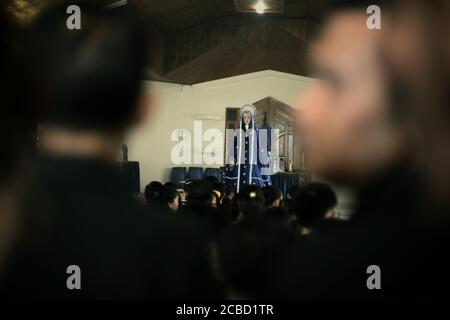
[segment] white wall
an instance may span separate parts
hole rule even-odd
[[[217,115],[222,120],[203,120],[203,132],[209,128],[218,128],[224,135],[225,123],[225,108],[230,107],[240,107],[246,104],[256,102],[269,96],[295,107],[300,96],[312,79],[300,76],[273,71],[264,71],[254,73],[192,85],[184,85],[155,82],[148,83],[154,92],[157,106],[150,118],[144,126],[133,132],[128,139],[129,155],[130,160],[136,160],[140,162],[141,178],[141,190],[152,180],[168,181],[171,167],[178,165],[172,163],[171,156],[171,150],[178,142],[171,142],[171,133],[178,128],[188,128],[193,134],[194,117],[200,114]],[[194,166],[212,167],[205,164]]]

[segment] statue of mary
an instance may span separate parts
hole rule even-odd
[[[261,188],[265,186],[271,185],[270,174],[260,171],[268,169],[268,156],[266,139],[260,139],[259,134],[259,130],[255,128],[254,117],[256,111],[254,105],[245,105],[241,110],[241,117],[240,128],[234,132],[234,139],[232,157],[229,158],[229,163],[225,169],[225,182],[233,187],[234,190],[237,194],[243,186],[250,185],[255,185]]]

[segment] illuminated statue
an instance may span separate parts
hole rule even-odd
[[[234,191],[238,193],[243,186],[250,185],[255,185],[261,188],[265,186],[271,185],[271,181],[270,176],[267,171],[269,167],[269,159],[267,147],[267,139],[261,139],[259,132],[255,127],[254,121],[255,109],[254,105],[246,105],[241,110],[241,120],[240,128],[234,133],[233,156],[229,158],[229,165],[226,166],[225,173],[225,182],[233,187]]]

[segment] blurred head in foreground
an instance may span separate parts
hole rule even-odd
[[[364,6],[343,8],[334,12],[326,22],[321,33],[312,47],[311,53],[313,69],[318,79],[303,96],[300,105],[303,110],[299,120],[301,130],[303,134],[306,159],[313,172],[341,182],[356,184],[363,184],[375,177],[382,171],[403,157],[408,144],[399,118],[390,111],[385,70],[381,53],[381,43],[384,30],[368,30],[366,23],[368,15]]]
[[[414,126],[421,140],[415,146],[416,158],[423,160],[427,171],[426,176],[429,180],[429,189],[441,205],[450,208],[450,150],[449,146],[450,134],[450,43],[448,39],[450,27],[450,2],[445,0],[409,1],[397,1],[397,5],[393,7],[392,17],[389,21],[390,33],[385,35],[385,51],[390,72],[391,82],[394,86],[393,95],[397,106],[406,110],[409,123]]]
[[[32,28],[29,44],[30,59],[34,73],[42,79],[40,88],[43,93],[45,106],[42,121],[43,129],[40,141],[44,149],[53,152],[95,154],[103,156],[117,155],[123,135],[137,120],[142,118],[146,106],[140,103],[144,70],[148,56],[147,43],[148,39],[141,19],[129,6],[108,10],[100,5],[89,2],[77,2],[81,12],[81,29],[67,29],[66,22],[68,17],[66,5],[58,5],[48,10],[40,17]]]

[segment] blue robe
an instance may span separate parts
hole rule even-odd
[[[265,186],[271,185],[271,179],[269,174],[261,175],[261,169],[263,168],[268,169],[270,165],[261,163],[262,156],[266,160],[262,162],[268,163],[267,150],[263,150],[268,146],[260,146],[259,141],[259,130],[253,128],[253,117],[251,117],[251,122],[248,129],[246,130],[243,120],[241,120],[241,130],[239,130],[235,133],[234,142],[234,166],[227,165],[225,169],[225,182],[231,186],[236,193],[239,193],[241,188],[247,185],[255,185],[261,188]]]

